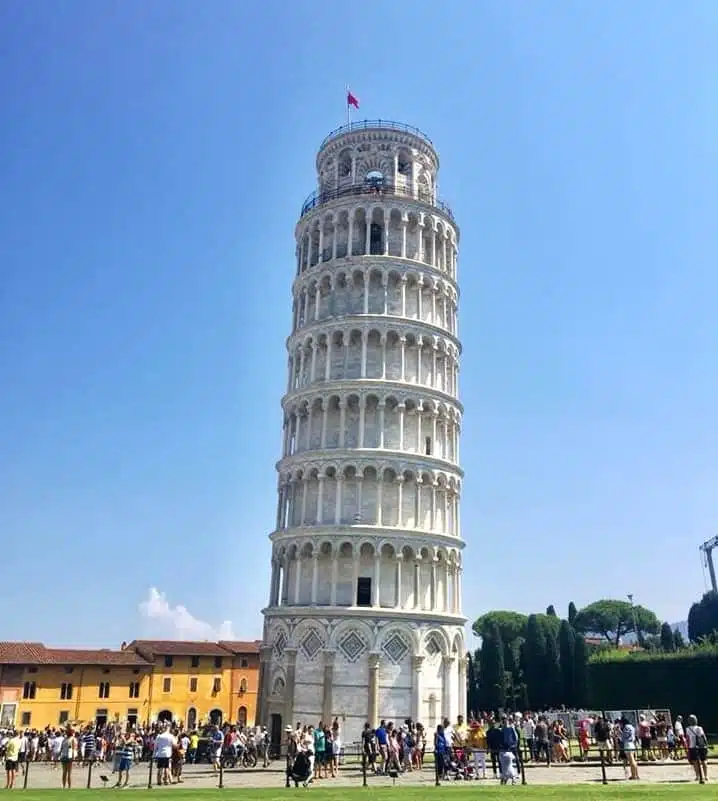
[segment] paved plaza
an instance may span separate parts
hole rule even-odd
[[[578,764],[546,766],[528,766],[526,777],[529,785],[601,783],[601,770],[598,764],[591,763],[587,765]],[[226,770],[223,775],[224,786],[228,788],[282,788],[285,782],[284,772],[278,763],[274,763],[268,768]],[[695,780],[692,768],[685,762],[671,762],[640,766],[641,783],[687,783]],[[186,765],[182,784],[167,788],[205,789],[217,787],[219,777],[206,765]],[[47,765],[35,763],[31,765],[27,788],[60,788],[60,772]],[[337,779],[323,779],[316,782],[316,787],[359,786],[362,781],[361,769],[357,763],[343,766]],[[396,780],[396,786],[430,785],[434,783],[434,773],[430,766],[423,771],[405,774]],[[100,788],[114,784],[115,778],[109,766],[94,766],[92,772],[90,786]],[[140,763],[133,768],[129,788],[146,788],[148,783],[149,763]],[[79,789],[87,785],[88,768],[76,767],[73,771],[73,786]],[[610,784],[627,782],[622,767],[607,767],[607,776]],[[368,783],[372,786],[392,786],[392,779],[368,774]],[[493,779],[474,781],[477,786],[499,784]],[[446,781],[444,785],[462,785],[467,783]],[[709,779],[712,769],[718,770],[718,764],[709,766]],[[23,777],[19,776],[18,785],[22,787]]]

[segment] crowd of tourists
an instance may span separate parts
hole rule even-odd
[[[250,755],[252,766],[261,758],[266,766],[269,756],[269,739],[266,727],[249,728],[239,725],[209,725],[201,729],[186,730],[183,726],[170,723],[157,723],[144,727],[129,727],[124,730],[119,725],[49,727],[43,730],[0,730],[0,757],[5,764],[7,790],[15,786],[18,775],[27,772],[29,763],[44,762],[61,772],[62,788],[71,788],[73,766],[111,763],[111,773],[116,776],[115,788],[127,786],[132,767],[142,761],[155,760],[157,768],[157,784],[182,783],[182,765],[203,760],[211,763],[213,771],[218,771],[222,762],[228,760],[233,765],[244,756]]]

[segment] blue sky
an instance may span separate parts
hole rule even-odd
[[[718,367],[716,210],[718,169],[718,8],[714,2],[521,2],[383,3],[372,8],[355,4],[84,0],[39,4],[10,0],[0,5],[0,523],[4,638],[109,645],[140,635],[215,634],[225,620],[238,638],[259,637],[269,578],[267,534],[274,522],[276,477],[294,259],[293,230],[302,199],[314,188],[313,159],[321,138],[345,119],[345,84],[361,99],[361,117],[403,120],[428,132],[442,154],[441,194],[451,203],[461,226],[463,465],[467,473],[461,518],[467,543],[464,608],[470,619],[492,607],[535,611],[629,593],[664,619],[681,620],[704,586],[697,546],[718,527]]]

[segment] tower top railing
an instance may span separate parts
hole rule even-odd
[[[377,119],[379,120],[366,120],[348,123],[330,132],[321,143],[319,147],[320,153],[329,142],[333,139],[348,133],[358,131],[376,129],[392,130],[405,133],[408,133],[421,139],[433,149],[433,141],[426,134],[416,127],[394,121]]]
[[[335,189],[316,190],[309,195],[304,202],[301,209],[300,218],[312,210],[332,200],[348,197],[370,196],[377,199],[387,196],[397,196],[416,200],[420,202],[437,208],[455,222],[453,212],[447,203],[437,198],[430,192],[419,189],[415,192],[410,188],[399,186],[389,183],[369,181],[364,183],[350,184]]]

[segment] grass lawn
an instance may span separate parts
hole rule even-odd
[[[74,790],[70,793],[55,789],[18,791],[23,801],[53,801],[75,796],[86,796],[90,793],[99,793],[104,801],[113,801],[129,795],[135,801],[154,801],[163,795],[170,799],[207,801],[220,798],[231,801],[283,801],[296,795],[307,797],[307,792],[314,801],[429,801],[441,801],[449,796],[461,801],[472,799],[479,801],[495,801],[516,796],[523,801],[597,801],[605,799],[627,799],[631,801],[694,800],[700,798],[718,799],[718,785],[687,784],[663,785],[658,784],[593,786],[580,785],[568,786],[516,786],[508,788],[499,786],[445,785],[441,787],[353,788],[267,789],[206,789],[190,790],[183,789],[123,790]]]

